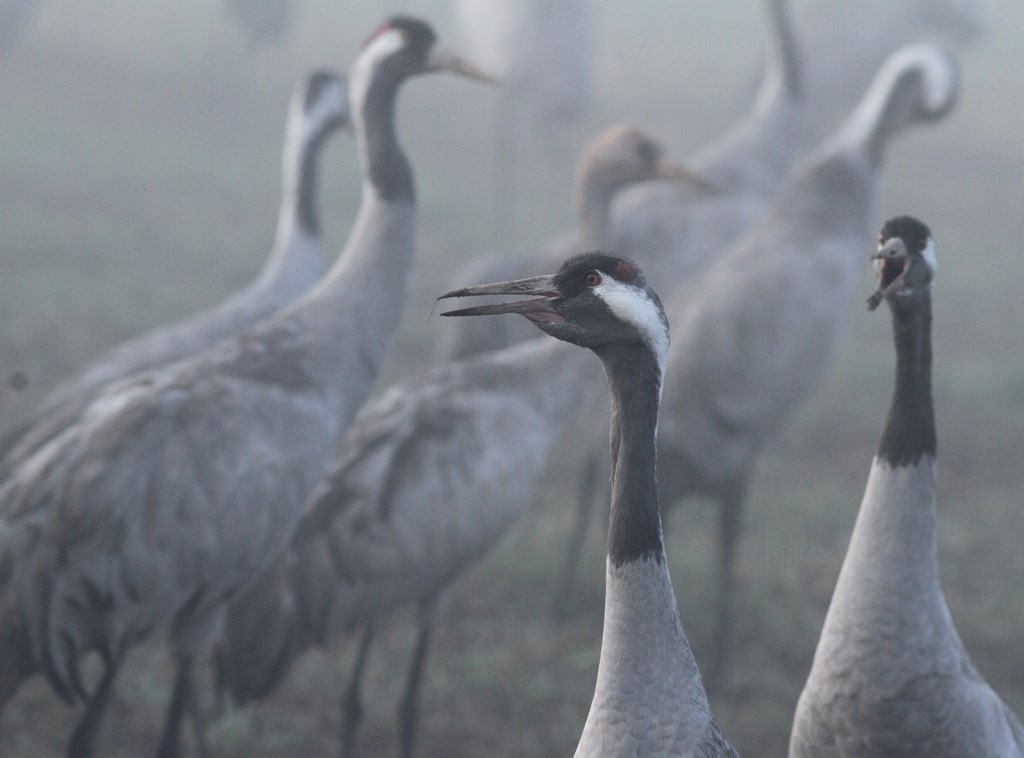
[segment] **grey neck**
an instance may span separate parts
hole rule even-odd
[[[599,355],[603,361],[612,397],[611,451],[612,463],[612,483],[611,509],[608,540],[608,559],[612,566],[619,567],[628,562],[651,558],[660,563],[665,562],[656,475],[656,433],[662,375],[656,359],[649,350],[641,348],[616,348]]]

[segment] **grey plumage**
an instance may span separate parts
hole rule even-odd
[[[85,696],[78,674],[78,657],[97,649],[114,672],[126,652],[161,623],[169,622],[173,648],[182,665],[159,755],[175,755],[181,710],[188,701],[190,663],[216,639],[226,602],[282,553],[298,522],[300,507],[320,477],[333,445],[361,403],[385,359],[401,313],[415,248],[415,221],[410,170],[394,134],[393,103],[402,82],[411,74],[461,65],[437,48],[432,30],[420,21],[397,16],[379,29],[357,57],[350,75],[353,120],[363,156],[364,191],[355,226],[337,262],[312,290],[295,303],[196,356],[107,385],[81,413],[27,434],[4,460],[6,476],[0,483],[0,637],[3,658],[0,703],[11,695],[28,669],[43,670],[56,690],[68,700]]]
[[[735,756],[711,713],[697,666],[683,631],[668,570],[661,527],[656,478],[656,434],[661,383],[669,347],[668,322],[659,299],[635,264],[606,254],[591,253],[568,260],[556,275],[456,290],[443,297],[491,294],[534,295],[533,299],[467,308],[442,315],[465,316],[510,312],[521,313],[549,335],[593,350],[602,361],[612,397],[611,427],[612,491],[607,559],[605,609],[601,651],[594,696],[576,755]]]
[[[555,442],[575,416],[593,402],[600,388],[599,379],[582,380],[589,357],[548,340],[535,340],[457,362],[395,386],[360,412],[311,498],[303,524],[286,557],[232,607],[218,659],[221,682],[241,701],[262,696],[278,683],[294,657],[311,644],[325,644],[338,635],[369,624],[405,603],[421,606],[421,639],[427,636],[438,615],[434,608],[455,580],[498,542],[524,511]],[[415,723],[401,723],[402,755],[411,754]],[[344,712],[353,715],[359,688],[358,675],[352,682]],[[418,672],[412,673],[404,702],[415,704]],[[354,714],[345,731],[350,742],[354,737]]]
[[[807,6],[801,25],[807,63],[806,81],[809,98],[817,105],[807,115],[803,128],[810,141],[808,146],[830,134],[836,125],[855,104],[884,60],[899,48],[910,43],[930,41],[960,49],[978,41],[984,35],[986,23],[985,0],[827,0]]]
[[[708,264],[760,213],[804,144],[792,136],[800,133],[803,106],[802,63],[785,0],[766,0],[773,31],[767,69],[750,109],[720,138],[683,161],[695,174],[710,181],[719,191],[708,192],[706,186],[652,180],[609,195],[610,206],[601,209],[607,231],[603,246],[636,259],[666,294],[686,284],[691,275]],[[475,261],[458,279],[466,282],[523,276],[534,270],[553,268],[576,250],[591,248],[575,229],[546,242],[537,255],[499,261],[495,266]],[[529,331],[492,320],[479,324],[456,324],[451,327],[456,336],[446,343],[443,358],[464,357],[472,351],[491,350],[525,338]],[[577,182],[576,198],[585,195]]]
[[[859,258],[874,210],[885,150],[891,140],[909,127],[942,118],[952,106],[957,90],[957,68],[951,56],[929,45],[904,48],[888,60],[857,108],[838,132],[797,166],[762,219],[745,233],[693,286],[667,306],[676,336],[666,369],[665,392],[658,437],[662,454],[674,464],[659,471],[659,485],[665,509],[698,492],[716,500],[720,515],[719,582],[715,645],[707,671],[710,680],[716,683],[723,671],[730,632],[734,558],[748,482],[758,454],[823,375],[846,329]],[[581,508],[588,508],[589,494],[581,495]]]
[[[897,358],[895,391],[808,679],[798,702],[790,742],[789,756],[843,757],[864,756],[1024,756],[1024,726],[975,669],[958,635],[940,586],[936,539],[936,470],[934,411],[931,389],[931,292],[935,271],[934,249],[929,229],[914,218],[900,216],[885,223],[875,257],[880,281],[880,291],[869,300],[871,307],[886,299],[892,311]]]
[[[505,236],[516,217],[515,209],[526,189],[519,166],[526,162],[527,135],[542,148],[548,175],[554,173],[558,189],[570,170],[576,132],[588,116],[595,100],[596,64],[596,12],[587,0],[454,0],[453,9],[454,20],[469,53],[503,81],[493,134],[497,236]],[[543,174],[531,172],[528,191],[535,200]]]
[[[573,186],[576,227],[573,233],[549,245],[534,255],[513,259],[503,256],[490,256],[477,259],[457,274],[457,282],[466,283],[512,279],[531,271],[557,267],[565,257],[563,248],[572,246],[585,250],[610,249],[610,206],[617,193],[635,184],[658,180],[673,183],[696,185],[702,193],[714,192],[699,175],[672,159],[660,143],[640,127],[628,124],[617,124],[609,127],[591,141],[579,159]],[[511,319],[467,319],[446,325],[439,352],[446,359],[460,359],[516,343],[535,336],[530,325]]]
[[[599,393],[600,381],[583,367],[588,356],[536,338],[523,344],[470,357],[390,389],[381,399],[366,406],[341,444],[312,501],[313,515],[303,521],[323,525],[318,529],[305,528],[290,549],[290,557],[231,610],[227,637],[219,655],[222,681],[241,701],[261,696],[277,684],[291,659],[312,641],[323,643],[338,633],[369,622],[391,608],[413,601],[429,607],[457,577],[495,543],[525,509],[556,438]],[[618,124],[594,141],[581,167],[579,186],[587,188],[578,198],[581,235],[597,248],[605,241],[607,200],[616,188],[654,176],[690,178],[688,172],[667,158],[654,140],[636,127]],[[421,636],[426,636],[437,614],[426,610]],[[408,698],[415,698],[415,682],[412,678]],[[359,681],[353,681],[350,698],[356,696]],[[403,726],[402,734],[412,734],[412,726]]]
[[[106,385],[115,380],[194,354],[283,307],[307,291],[325,271],[325,257],[315,204],[317,163],[321,147],[330,133],[350,122],[345,80],[327,72],[316,72],[302,80],[293,95],[289,109],[282,159],[283,184],[275,240],[271,253],[259,274],[251,283],[216,306],[178,322],[157,328],[108,350],[76,375],[57,386],[41,403],[37,417],[52,414],[77,414]]]

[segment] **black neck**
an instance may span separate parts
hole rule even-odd
[[[403,79],[381,73],[369,85],[362,108],[363,124],[363,139],[365,143],[367,177],[381,198],[388,200],[404,200],[413,201],[415,193],[411,168],[398,142],[395,131],[395,106],[398,89]]]
[[[320,233],[320,226],[316,203],[316,197],[318,178],[318,167],[319,153],[326,140],[326,132],[322,131],[315,135],[309,142],[304,145],[300,161],[296,207],[296,220],[301,229],[310,237],[318,237]]]
[[[931,379],[931,308],[930,295],[925,293],[915,302],[891,301],[895,347],[897,356],[894,394],[878,450],[878,457],[893,466],[908,466],[917,463],[923,455],[936,456],[936,439]]]
[[[660,396],[661,372],[654,356],[649,350],[638,348],[618,348],[601,355],[612,396],[611,454],[612,458],[611,509],[608,539],[608,557],[613,566],[619,567],[628,562],[647,557],[662,561],[664,555],[656,476],[656,429]]]

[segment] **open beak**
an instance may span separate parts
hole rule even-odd
[[[868,298],[867,302],[869,311],[875,310],[885,297],[901,288],[904,284],[905,278],[910,266],[911,259],[902,240],[895,236],[880,246],[872,258],[879,280],[878,289]]]
[[[436,46],[429,53],[427,64],[428,70],[437,71],[447,71],[471,78],[488,84],[497,85],[501,84],[500,80],[488,74],[474,65],[449,50]]]
[[[533,321],[547,322],[564,320],[554,307],[560,296],[554,282],[554,275],[542,276],[468,287],[450,291],[442,295],[437,299],[485,295],[533,295],[538,296],[529,299],[484,305],[444,312],[441,316],[467,316],[512,313],[522,314]]]
[[[722,188],[716,183],[683,165],[671,159],[661,159],[657,169],[657,178],[682,184],[688,184],[707,194],[718,194],[722,192]]]

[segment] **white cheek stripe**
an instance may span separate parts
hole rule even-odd
[[[923,257],[929,266],[934,277],[937,272],[937,262],[935,248],[933,239],[929,236],[926,246],[922,252]]]
[[[619,318],[636,327],[645,337],[655,353],[660,367],[664,371],[669,349],[669,335],[657,305],[645,292],[605,275],[602,282],[593,289],[595,294],[600,297]]]
[[[350,102],[356,106],[352,108],[353,113],[357,113],[361,110],[357,105],[364,102],[372,78],[372,74],[380,61],[401,49],[405,44],[405,39],[401,31],[394,29],[389,29],[378,34],[356,58],[349,78],[350,82]]]

